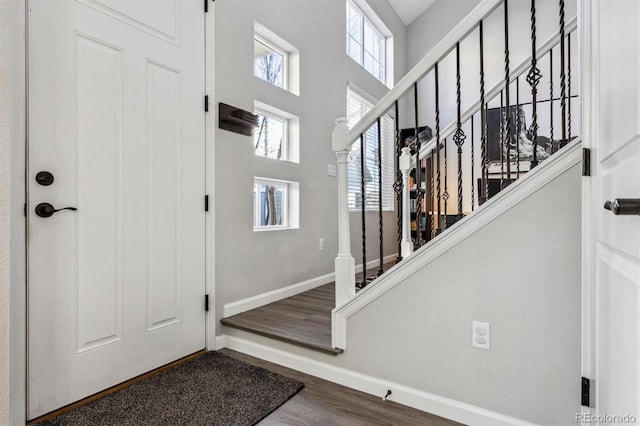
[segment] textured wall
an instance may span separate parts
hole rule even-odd
[[[10,334],[9,330],[10,318],[10,293],[9,289],[10,279],[10,170],[10,121],[11,115],[10,111],[11,53],[11,45],[10,41],[11,22],[10,3],[6,1],[0,1],[0,424],[9,425],[10,366]]]
[[[331,148],[331,134],[336,118],[345,116],[347,81],[351,81],[372,96],[380,98],[388,89],[345,54],[345,0],[217,0],[216,5],[216,100],[252,111],[255,99],[300,117],[300,164],[287,163],[256,157],[253,153],[253,138],[217,129],[215,142],[216,170],[216,302],[218,315],[224,304],[260,294],[332,272],[337,251],[337,179],[326,175],[326,164],[335,164],[336,158]],[[254,19],[300,50],[300,96],[292,95],[253,76],[253,37]],[[252,227],[253,207],[253,176],[300,182],[300,229],[254,232]],[[385,0],[368,1],[371,6],[394,34],[395,48],[395,77],[404,75],[404,49],[406,28]],[[377,234],[377,214],[368,214],[369,237],[368,260],[377,258],[377,250],[373,247]],[[387,215],[386,254],[396,253],[395,220],[392,213]],[[359,215],[353,214],[352,218],[353,248],[356,263],[360,263]],[[325,240],[325,251],[318,251],[318,240],[322,236]]]
[[[580,175],[579,165],[574,167],[421,270],[352,317],[347,323],[348,350],[335,361],[353,370],[540,424],[556,425],[573,424],[579,407],[581,282],[580,275],[581,220]],[[471,346],[471,320],[491,323],[491,350],[481,350]]]

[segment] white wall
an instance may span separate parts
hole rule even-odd
[[[3,0],[0,4],[0,424],[9,425],[10,365],[10,292],[9,288],[10,280],[10,176],[10,141],[11,133],[10,122],[11,116],[10,112],[11,62],[11,44],[10,40],[11,22],[10,3]]]
[[[347,81],[351,81],[375,98],[381,97],[388,89],[345,54],[345,0],[217,0],[216,5],[216,104],[222,102],[252,111],[255,99],[295,115],[300,118],[300,164],[285,163],[258,157],[253,154],[253,138],[217,129],[216,134],[216,307],[219,315],[224,304],[263,293],[332,272],[337,251],[337,200],[336,179],[326,175],[326,164],[335,164],[336,159],[331,147],[331,135],[335,119],[345,116]],[[300,50],[300,96],[296,96],[269,84],[253,76],[253,37],[254,19]],[[252,193],[254,176],[300,182],[300,229],[254,232],[252,225]],[[394,35],[395,76],[404,76],[404,49],[406,28],[385,0],[370,0],[370,4]],[[368,214],[369,242],[368,261],[377,258],[377,214]],[[387,214],[386,254],[395,253],[395,213]],[[354,257],[359,264],[360,229],[359,216],[354,214],[352,220]],[[325,238],[325,251],[319,251],[318,241],[321,236]]]
[[[379,391],[382,397],[389,382],[540,425],[575,425],[575,413],[580,412],[581,314],[581,189],[580,165],[575,165],[434,260],[357,312],[347,320],[347,349],[338,356],[326,355],[230,329],[229,335],[312,359],[307,365],[315,367],[315,361],[350,370],[350,377],[372,377],[368,391]],[[471,347],[471,320],[491,323],[491,350],[485,350]],[[275,362],[285,358],[277,352],[259,350],[261,354],[273,355]],[[333,380],[342,380],[334,370],[327,375]],[[405,389],[398,392],[414,402]]]

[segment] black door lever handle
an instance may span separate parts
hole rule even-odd
[[[77,211],[77,208],[73,207],[68,207],[57,209],[50,203],[39,203],[35,208],[35,212],[37,216],[41,217],[46,218],[50,217],[57,212],[64,210]]]
[[[612,201],[606,201],[604,205],[604,209],[611,211],[615,215],[640,215],[640,198],[632,199],[634,198],[625,199],[624,197],[619,199],[614,199],[612,203]]]

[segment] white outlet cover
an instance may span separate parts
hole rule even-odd
[[[327,175],[329,176],[333,176],[333,177],[337,176],[337,166],[334,164],[327,164]]]
[[[488,350],[490,349],[490,324],[486,322],[472,321],[472,346],[478,348]]]

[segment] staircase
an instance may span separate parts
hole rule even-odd
[[[558,0],[552,15],[539,16],[535,0],[527,2],[512,0],[484,0],[350,129],[345,118],[337,119],[331,142],[337,157],[338,203],[338,254],[335,261],[335,283],[226,319],[227,346],[383,397],[390,389],[398,402],[468,424],[528,424],[524,419],[543,424],[567,424],[578,409],[569,403],[578,392],[579,369],[580,265],[579,180],[581,153],[579,93],[577,89],[577,18],[566,19],[565,0]],[[355,142],[380,144],[381,140],[370,140],[367,131],[384,117],[392,117],[395,124],[395,222],[384,221],[381,206],[376,223],[366,223],[365,210],[361,210],[362,248],[357,263],[369,268],[356,275],[356,259],[352,254],[349,198],[364,208],[371,184],[360,176],[361,188],[356,193],[348,185],[349,156]],[[503,341],[498,340],[496,352],[480,353],[468,343],[470,319],[492,318]],[[383,252],[382,236],[391,226],[397,236],[397,253]],[[380,247],[379,266],[367,261],[367,246],[373,235]],[[539,34],[538,22],[554,22],[552,33]],[[378,157],[377,190],[383,185],[381,161]],[[527,14],[526,29],[516,20]],[[528,265],[529,260],[540,258],[543,265]],[[396,264],[384,264],[390,257],[397,258]],[[560,389],[557,395],[540,389]],[[542,353],[539,348],[550,348],[553,353]],[[521,271],[504,265],[520,265]]]

